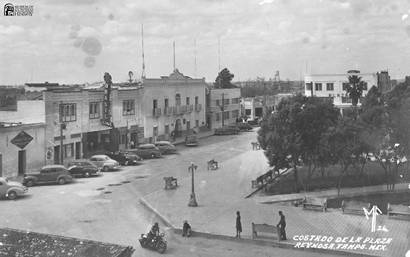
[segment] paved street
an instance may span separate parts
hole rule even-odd
[[[163,177],[169,175],[189,179],[187,168],[191,161],[196,162],[200,167],[197,172],[206,172],[206,161],[211,158],[215,158],[224,166],[232,164],[223,161],[243,153],[250,147],[249,141],[254,139],[255,133],[244,133],[238,136],[211,137],[201,141],[201,146],[196,148],[187,148],[183,146],[178,146],[180,154],[166,156],[162,159],[146,160],[141,166],[125,167],[120,171],[105,173],[102,177],[76,179],[74,183],[61,186],[57,185],[49,185],[30,187],[28,195],[15,201],[0,200],[1,212],[0,226],[66,236],[70,236],[132,246],[137,250],[134,256],[157,256],[156,252],[143,249],[139,246],[137,238],[139,234],[147,232],[153,222],[158,220],[155,216],[139,203],[138,199],[142,196],[156,192],[162,192],[164,184]],[[245,244],[235,242],[197,238],[186,239],[171,233],[167,233],[169,248],[166,255],[173,256],[318,256],[318,254],[291,250]],[[261,163],[259,167],[252,167],[251,172],[263,171],[265,163]],[[164,225],[160,223],[160,227],[164,229]],[[188,185],[181,184],[181,188]]]

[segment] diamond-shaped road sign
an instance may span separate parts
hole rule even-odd
[[[29,135],[29,134],[24,131],[22,131],[12,139],[11,140],[10,142],[15,145],[22,149],[24,149],[33,139],[33,137]]]

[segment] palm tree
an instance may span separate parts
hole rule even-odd
[[[362,79],[362,78],[356,75],[352,75],[348,77],[348,79],[349,81],[345,89],[352,101],[352,104],[355,108],[357,105],[359,100],[362,96],[363,90],[365,90],[366,87],[366,83],[360,79]]]

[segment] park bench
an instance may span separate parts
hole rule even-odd
[[[213,160],[208,161],[207,164],[207,170],[214,170],[218,169],[218,162],[212,159]]]
[[[370,211],[371,207],[371,204],[368,202],[364,202],[352,200],[343,200],[341,206],[341,207],[343,214],[347,214],[364,215],[364,211],[363,208],[364,208],[368,211]]]
[[[266,224],[256,224],[252,222],[252,239],[256,239],[254,238],[258,237],[258,233],[270,234],[273,238],[278,240],[279,242],[280,240],[280,228],[277,227],[277,226]]]
[[[177,178],[171,177],[164,177],[165,184],[165,188],[166,190],[171,189],[176,189],[178,186],[177,182]]]
[[[387,208],[387,213],[389,220],[390,218],[395,219],[410,220],[410,207],[406,205],[395,205],[388,203]]]
[[[326,211],[327,207],[327,199],[325,198],[305,198],[303,202],[303,209],[321,210],[324,212]]]

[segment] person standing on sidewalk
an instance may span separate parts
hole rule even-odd
[[[240,233],[242,232],[242,228],[241,221],[240,212],[238,211],[235,213],[237,214],[236,221],[236,237],[239,238],[240,238]]]
[[[277,224],[277,227],[281,228],[280,229],[280,233],[279,238],[280,236],[280,240],[287,240],[286,236],[285,227],[286,229],[286,224],[285,217],[282,212],[283,211],[279,211],[280,219],[279,223]]]

